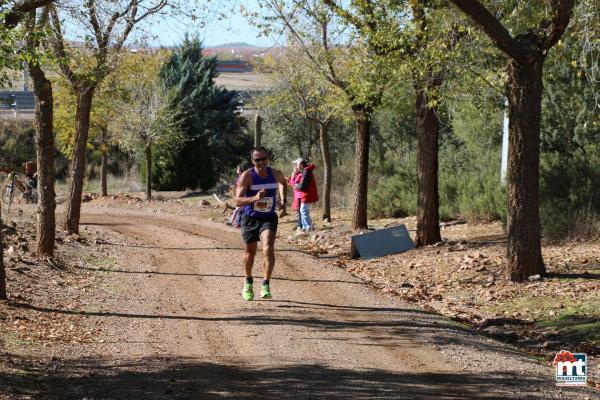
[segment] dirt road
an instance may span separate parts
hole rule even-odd
[[[106,295],[103,303],[75,312],[88,316],[90,325],[102,327],[102,341],[88,349],[84,355],[59,363],[53,376],[43,383],[44,398],[129,399],[282,398],[340,399],[409,398],[430,399],[499,398],[596,398],[595,391],[556,388],[551,368],[503,344],[476,335],[467,329],[441,317],[411,307],[372,289],[346,272],[280,243],[276,250],[277,261],[272,282],[273,300],[246,302],[240,296],[243,280],[241,259],[243,254],[239,232],[215,222],[173,215],[157,216],[141,212],[87,208],[81,223],[91,230],[108,230],[114,233],[106,247],[119,250],[117,264],[107,276],[103,289]],[[262,256],[258,256],[255,271],[256,290],[262,274]]]

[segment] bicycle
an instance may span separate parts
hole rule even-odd
[[[7,206],[7,210],[10,210],[10,207],[17,193],[20,192],[20,198],[24,200],[27,203],[37,203],[38,195],[36,186],[30,181],[31,179],[24,174],[13,171],[9,173],[5,185],[2,189],[1,198],[2,202]]]

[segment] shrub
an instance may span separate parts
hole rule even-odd
[[[394,175],[381,179],[378,183],[376,187],[371,190],[369,197],[369,212],[371,218],[393,217],[398,218],[415,214],[417,201],[416,190],[416,172],[413,167],[398,169]]]
[[[35,161],[36,157],[35,148],[35,133],[31,121],[11,121],[0,123],[0,165],[13,168],[13,169],[22,170],[24,163],[28,161]]]
[[[500,185],[499,173],[488,173],[484,175],[471,175],[461,182],[458,201],[460,213],[465,216],[468,221],[477,222],[487,222],[500,219],[505,220],[506,212],[506,191],[505,186]]]
[[[482,174],[460,172],[452,173],[446,172],[439,175],[440,220],[447,221],[456,218],[460,215],[465,217],[470,221],[490,221],[500,219],[505,220],[506,212],[506,191],[499,183],[499,176],[497,172],[490,172]],[[397,168],[394,174],[380,179],[370,193],[369,200],[369,210],[371,218],[390,217],[402,217],[415,214],[417,201],[416,186],[416,173],[414,165]]]
[[[573,236],[589,236],[598,233],[598,215],[600,211],[600,172],[597,167],[599,161],[597,157],[582,154],[572,157],[563,157],[558,153],[543,156],[541,167],[540,198],[540,213],[543,235],[551,240]]]

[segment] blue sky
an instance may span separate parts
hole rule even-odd
[[[274,40],[270,38],[260,37],[257,29],[251,26],[249,22],[239,13],[239,6],[232,1],[228,7],[224,7],[220,10],[227,16],[220,21],[216,16],[209,19],[202,28],[199,23],[183,17],[176,18],[172,17],[164,18],[154,18],[151,22],[150,33],[157,38],[151,40],[151,44],[157,46],[170,46],[180,44],[186,32],[193,34],[198,33],[199,37],[204,40],[204,46],[211,46],[233,42],[245,42],[256,45],[267,47],[273,45]],[[253,10],[257,8],[255,0],[246,0],[243,5],[248,9]],[[231,12],[225,9],[231,7]]]

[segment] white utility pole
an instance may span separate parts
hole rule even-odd
[[[506,179],[508,159],[509,135],[509,128],[508,105],[508,101],[506,101],[506,108],[504,113],[503,124],[503,128],[502,151],[501,158],[500,181],[501,185],[506,185]]]

